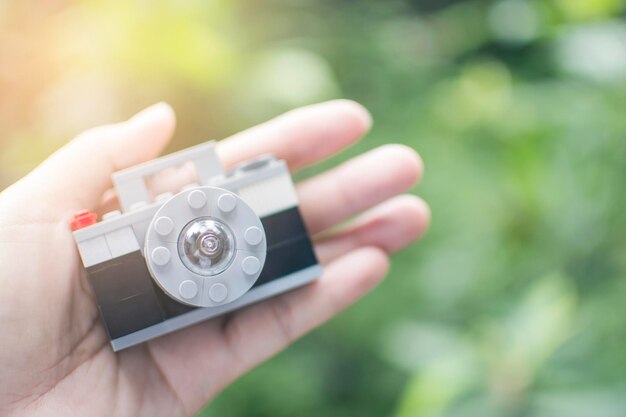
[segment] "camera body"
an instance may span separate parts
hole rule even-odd
[[[113,348],[117,351],[304,285],[320,276],[321,269],[298,207],[296,192],[285,162],[268,155],[241,164],[226,172],[219,161],[212,141],[112,174],[112,178],[122,210],[105,214],[100,222],[95,222],[95,214],[83,212],[76,215],[72,225],[77,246]],[[186,185],[178,194],[164,193],[153,198],[147,185],[168,170],[191,168],[195,168],[196,182]]]

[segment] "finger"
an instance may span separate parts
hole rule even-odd
[[[394,198],[368,211],[346,227],[331,235],[316,239],[316,253],[320,262],[326,264],[349,252],[362,247],[377,247],[389,254],[393,253],[403,248],[421,237],[427,229],[430,219],[430,211],[426,203],[420,198],[410,195],[403,195]]]
[[[310,232],[317,233],[336,225],[362,211],[411,188],[422,175],[423,167],[422,161],[414,150],[403,145],[385,145],[351,160],[332,170],[299,184],[297,188],[303,216]]]
[[[50,201],[56,203],[58,207],[74,210],[95,208],[100,202],[103,192],[111,186],[111,174],[116,171],[142,162],[158,156],[169,141],[175,126],[175,116],[170,106],[164,103],[159,103],[144,110],[126,122],[95,128],[80,135],[51,156],[27,178],[38,191],[47,193]]]
[[[345,100],[336,100],[297,109],[219,142],[218,153],[225,165],[229,166],[266,153],[273,153],[280,159],[286,160],[291,170],[295,170],[331,155],[355,142],[368,131],[371,125],[371,117],[366,109],[353,101]]]

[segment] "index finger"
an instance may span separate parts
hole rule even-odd
[[[280,159],[284,159],[292,171],[321,160],[356,142],[368,131],[371,125],[371,117],[368,111],[358,103],[348,100],[334,100],[293,110],[269,121],[220,141],[217,148],[218,154],[225,165],[229,166],[266,153],[271,153]]]

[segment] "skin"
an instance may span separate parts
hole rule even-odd
[[[214,319],[115,354],[110,347],[68,225],[73,213],[86,208],[102,213],[116,206],[110,183],[110,173],[157,157],[169,141],[175,126],[175,115],[169,106],[160,102],[123,123],[97,128],[83,133],[22,179],[0,194],[0,327],[0,416],[192,416],[230,383],[363,296],[384,278],[389,268],[389,254],[410,244],[424,233],[429,221],[429,209],[420,198],[404,194],[422,177],[422,161],[412,149],[399,145],[382,146],[297,185],[301,208],[325,272],[315,283],[218,319]],[[323,159],[358,141],[371,125],[369,113],[357,103],[342,100],[301,108],[220,142],[217,151],[227,166],[270,151],[287,161],[292,172]]]

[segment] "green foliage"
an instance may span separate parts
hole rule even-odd
[[[391,277],[365,300],[228,388],[201,416],[395,416],[400,417],[513,416],[626,416],[626,315],[622,312],[626,297],[626,39],[625,2],[621,0],[383,1],[172,1],[79,2],[46,10],[45,26],[37,25],[30,13],[39,5],[0,6],[1,48],[13,48],[12,39],[31,52],[0,75],[2,109],[18,102],[20,117],[3,117],[2,182],[8,184],[73,134],[95,124],[118,119],[151,102],[164,99],[173,103],[180,117],[175,149],[212,137],[223,137],[298,105],[336,97],[354,98],[370,108],[376,121],[373,131],[362,143],[329,162],[334,163],[386,142],[402,142],[419,150],[426,163],[426,175],[417,192],[432,204],[433,228],[422,242],[395,256]],[[30,77],[18,76],[22,64]]]

